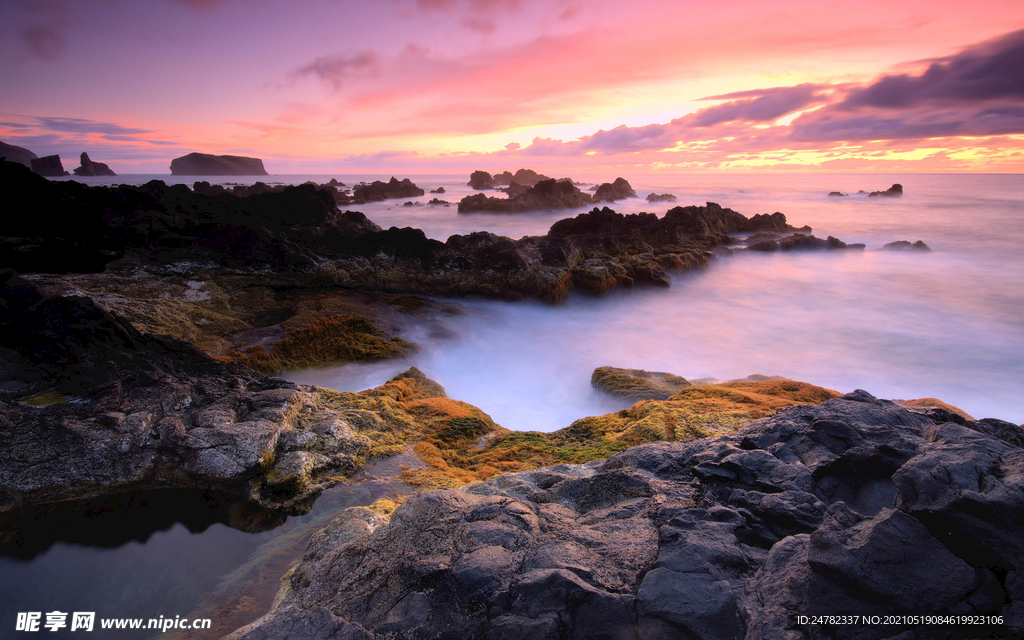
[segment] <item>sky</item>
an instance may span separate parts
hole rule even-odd
[[[926,1],[734,0],[700,1],[614,0],[290,0],[0,0],[0,140],[44,155],[59,154],[69,170],[83,151],[120,173],[169,173],[169,160],[193,151],[261,157],[269,173],[449,173],[482,169],[494,172],[529,167],[551,174],[738,172],[945,172],[1024,173],[1024,3],[1019,0]]]

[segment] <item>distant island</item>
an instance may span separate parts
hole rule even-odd
[[[265,169],[261,159],[248,157],[225,155],[218,156],[209,154],[191,153],[185,156],[173,159],[170,165],[172,175],[199,175],[203,176],[226,175],[236,176],[249,175],[269,175]]]

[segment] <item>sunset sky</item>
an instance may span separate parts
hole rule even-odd
[[[628,168],[631,173],[727,171],[955,171],[1024,173],[1024,3],[1019,0],[868,2],[721,0],[714,2],[532,0],[292,0],[2,0],[0,27],[0,140],[46,155],[59,153],[70,170],[83,150],[121,173],[167,173],[170,159],[192,151],[260,156],[271,173],[390,172],[425,173],[520,168],[583,173]]]

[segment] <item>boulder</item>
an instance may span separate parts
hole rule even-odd
[[[599,367],[594,370],[591,380],[591,385],[600,391],[635,402],[641,400],[668,400],[672,395],[692,385],[685,379],[670,373],[610,367]]]
[[[60,160],[59,155],[52,155],[30,160],[32,170],[38,174],[45,177],[61,177],[71,175],[65,171]]]
[[[82,165],[74,170],[74,174],[80,176],[117,176],[106,164],[91,161],[87,153],[83,152],[80,158],[80,164]]]
[[[28,168],[32,169],[32,160],[38,159],[37,155],[28,149],[8,144],[0,141],[0,158],[4,158],[10,162],[15,162],[23,165]]]
[[[257,158],[228,155],[214,155],[195,152],[172,160],[170,165],[171,175],[221,176],[268,175],[261,159]]]

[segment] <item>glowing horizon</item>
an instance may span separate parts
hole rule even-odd
[[[120,173],[168,173],[170,159],[192,152],[259,156],[270,173],[444,173],[529,167],[551,174],[742,172],[938,172],[1024,173],[1024,5],[1018,2],[862,2],[859,6],[792,0],[784,4],[739,0],[717,3],[644,1],[636,3],[512,0],[389,0],[370,4],[339,0],[285,3],[268,0],[161,0],[153,3],[42,1],[12,3],[3,10],[0,68],[7,92],[0,100],[0,140],[45,155],[59,154],[69,170],[83,151]]]

